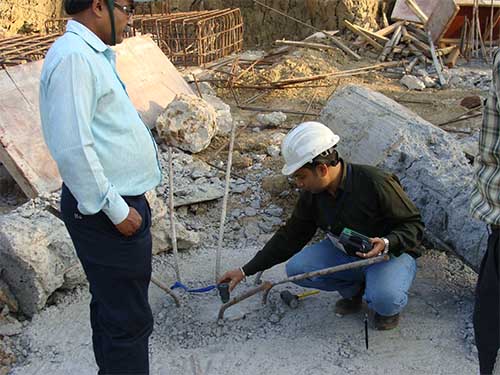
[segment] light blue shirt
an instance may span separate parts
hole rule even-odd
[[[149,130],[140,117],[127,94],[125,86],[118,76],[115,66],[115,53],[89,29],[75,21],[68,21],[66,33],[53,44],[45,59],[40,82],[40,110],[43,134],[51,154],[57,164],[61,177],[78,202],[78,210],[85,215],[94,214],[102,210],[115,225],[122,222],[129,214],[129,207],[122,197],[140,195],[160,184],[161,176],[156,145]],[[140,65],[136,70],[140,74]]]

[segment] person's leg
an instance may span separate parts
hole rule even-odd
[[[500,299],[499,276],[500,278],[499,229],[493,230],[488,240],[488,247],[481,263],[476,289],[473,319],[476,345],[478,349],[480,372],[483,375],[488,375],[492,374],[500,344],[500,318],[499,309]]]
[[[76,204],[67,193],[63,195],[61,202],[63,217],[89,282],[92,299],[90,309],[94,351],[100,374],[149,374],[148,340],[153,327],[153,319],[148,300],[148,290],[151,274],[151,239],[150,228],[151,220],[149,207],[145,199],[135,199],[127,202],[137,210],[143,219],[143,223],[137,234],[129,238],[122,236],[103,213],[87,216],[79,214],[76,208]]]
[[[352,262],[360,259],[349,256],[334,246],[328,238],[305,248],[291,258],[286,265],[286,270],[288,277],[292,276]],[[350,298],[356,295],[362,287],[364,275],[361,269],[353,269],[339,272],[328,275],[297,281],[296,284],[304,287],[330,291],[338,291],[344,298]]]
[[[366,277],[366,288],[364,296],[369,308],[382,316],[392,316],[400,313],[406,305],[408,301],[408,291],[411,286],[416,274],[416,263],[414,258],[404,253],[398,257],[391,257],[389,261],[375,264],[367,267],[364,270]]]

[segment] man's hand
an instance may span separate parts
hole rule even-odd
[[[370,238],[370,240],[373,246],[372,250],[371,250],[367,253],[356,252],[356,255],[361,258],[366,258],[366,259],[375,257],[383,253],[385,248],[385,242],[380,238],[376,237],[374,238]]]
[[[123,235],[127,237],[134,235],[140,227],[142,223],[142,218],[135,208],[130,207],[128,216],[125,220],[120,223],[115,225],[119,232]]]
[[[229,283],[229,291],[232,292],[232,291],[245,277],[245,276],[241,270],[241,269],[237,268],[226,272],[218,281],[219,285],[221,283]]]

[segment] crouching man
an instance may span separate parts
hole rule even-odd
[[[396,176],[370,166],[351,164],[339,158],[336,148],[339,138],[326,126],[317,122],[308,122],[299,125],[287,134],[282,144],[282,153],[285,163],[282,174],[293,176],[298,187],[303,190],[290,219],[246,265],[226,272],[218,282],[230,282],[230,291],[246,277],[288,260],[286,267],[287,275],[291,276],[370,258],[389,253],[390,261],[296,282],[300,286],[328,291],[337,291],[344,297],[338,301],[335,309],[338,314],[345,315],[361,311],[363,298],[374,313],[374,327],[380,330],[397,328],[400,313],[408,302],[408,291],[416,275],[416,259],[419,255],[418,247],[422,239],[424,227],[419,211],[404,192]],[[346,227],[369,237],[373,247],[369,252],[349,255],[335,240]],[[306,246],[316,232],[318,227],[331,235],[320,242]]]

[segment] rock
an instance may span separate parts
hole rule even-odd
[[[282,175],[275,175],[273,176],[267,176],[262,179],[262,188],[266,191],[272,195],[278,195],[287,190],[291,187],[287,177]]]
[[[422,77],[428,77],[429,75],[426,69],[421,68],[416,71],[417,76]]]
[[[206,149],[217,132],[217,116],[216,112],[212,106],[202,99],[192,95],[180,94],[172,101],[157,119],[156,126],[159,137],[168,144],[171,144],[185,151],[196,153]]]
[[[276,127],[280,125],[286,121],[287,117],[283,112],[273,112],[269,113],[261,113],[256,115],[256,119],[260,125],[265,126],[271,126]]]
[[[201,81],[203,82],[198,82],[198,86],[205,100],[205,96],[211,95],[212,96],[216,96],[216,92],[215,91],[209,83],[207,82]],[[197,88],[195,83],[191,83],[190,85],[192,90],[196,93],[198,92],[198,88]]]
[[[433,88],[437,86],[436,82],[432,77],[428,76],[425,76],[421,79],[424,84],[426,88]]]
[[[193,162],[189,167],[191,171],[191,177],[194,179],[198,179],[202,177],[210,176],[211,172],[211,167],[207,164],[199,160],[195,160],[197,161],[193,161]]]
[[[240,169],[248,168],[249,167],[253,165],[253,161],[250,157],[243,155],[239,152],[234,150],[233,154],[233,158],[232,163],[233,167]]]
[[[280,153],[280,147],[276,145],[271,145],[267,147],[267,154],[272,157],[274,158],[279,157]]]
[[[217,184],[211,183],[206,183],[200,184],[194,183],[196,184],[187,185],[175,190],[174,193],[174,199],[175,207],[179,207],[185,205],[190,205],[194,204],[218,199],[223,197],[224,193],[224,187],[221,183]]]
[[[152,214],[152,225],[151,230],[153,241],[153,254],[156,255],[167,250],[172,249],[171,234],[171,229],[167,203],[153,192],[146,192],[146,196],[150,205]],[[188,230],[182,223],[176,221],[176,234],[178,249],[181,250],[190,248],[199,244],[200,240],[199,234],[197,232]]]
[[[422,90],[426,88],[424,82],[415,76],[411,75],[405,75],[400,81],[401,84],[405,86],[409,89],[412,90]]]
[[[454,75],[450,77],[449,81],[449,85],[453,87],[457,87],[461,85],[463,81],[461,77],[457,75]]]
[[[63,222],[45,210],[37,209],[32,209],[33,204],[29,202],[20,208],[5,215],[0,216],[0,266],[3,270],[2,277],[9,286],[18,303],[20,311],[30,317],[44,307],[49,296],[56,290],[60,288],[70,288],[76,285],[85,283],[85,276],[75,253],[73,246]]]
[[[271,144],[279,146],[281,146],[281,144],[286,135],[287,134],[279,132],[274,134],[270,137]]]
[[[470,109],[478,107],[482,105],[482,100],[480,96],[474,95],[475,96],[470,96],[463,98],[461,102],[460,101],[460,105],[468,109]]]
[[[406,108],[381,94],[359,86],[349,85],[338,91],[327,104],[320,116],[320,120],[340,136],[339,153],[352,163],[370,164],[394,173],[399,177],[406,191],[420,210],[426,226],[426,237],[438,247],[450,248],[477,272],[486,246],[488,235],[485,224],[470,217],[468,212],[471,190],[474,185],[473,170],[464,155],[459,143],[449,134],[421,118]]]
[[[217,134],[222,135],[229,134],[231,131],[233,120],[230,109],[230,106],[223,101],[218,97],[214,95],[204,95],[203,99],[213,107],[216,113],[217,125]]]
[[[251,207],[248,207],[244,209],[244,211],[245,215],[249,217],[256,216],[257,214],[257,210],[255,208]]]
[[[276,217],[281,217],[281,216],[283,213],[283,208],[276,206],[273,205],[266,208],[264,212],[268,215]]]
[[[19,309],[18,303],[14,295],[11,291],[9,286],[2,280],[0,280],[0,310],[7,306],[10,312],[16,313],[20,310]]]
[[[256,238],[260,235],[260,231],[259,227],[257,223],[253,221],[251,221],[244,224],[244,233],[246,238],[251,240]]]
[[[18,321],[9,315],[5,316],[0,315],[0,336],[12,336],[19,335],[22,331],[22,324]]]

